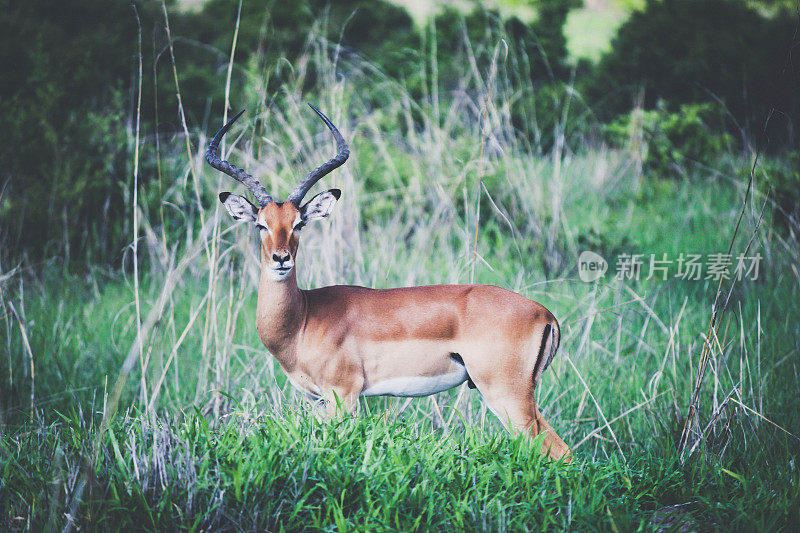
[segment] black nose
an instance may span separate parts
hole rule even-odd
[[[282,265],[282,264],[290,259],[290,254],[288,253],[283,254],[273,253],[273,260]]]

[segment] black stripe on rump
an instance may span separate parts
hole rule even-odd
[[[537,360],[534,370],[532,378],[535,386],[537,375],[541,375],[544,369],[543,366],[545,365],[544,354],[545,346],[548,338],[550,334],[552,327],[549,323],[545,326],[544,330]]]

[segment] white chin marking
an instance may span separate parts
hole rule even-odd
[[[372,396],[383,395],[409,397],[426,396],[449,389],[466,381],[468,375],[465,369],[460,371],[436,376],[411,376],[394,378],[379,382],[370,386],[361,393],[362,396]]]
[[[271,280],[276,281],[280,281],[285,280],[289,276],[293,269],[289,269],[284,271],[268,268],[268,273]]]

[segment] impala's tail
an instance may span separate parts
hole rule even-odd
[[[560,327],[555,319],[550,323],[546,324],[544,328],[537,358],[536,364],[534,368],[533,378],[534,386],[537,385],[543,372],[551,363],[556,353],[560,343]]]

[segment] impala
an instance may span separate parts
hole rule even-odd
[[[571,455],[571,450],[547,423],[537,408],[534,390],[559,347],[560,329],[555,317],[542,305],[502,288],[484,285],[442,285],[379,290],[357,286],[338,285],[308,290],[299,290],[295,271],[301,229],[311,221],[329,216],[342,191],[335,188],[319,193],[303,205],[302,199],[316,182],[346,161],[350,151],[340,132],[324,114],[309,104],[327,126],[337,143],[338,153],[299,182],[284,202],[275,200],[254,176],[218,157],[220,140],[244,111],[239,113],[220,129],[207,148],[206,162],[246,186],[258,202],[258,207],[243,197],[223,191],[218,197],[233,218],[254,224],[261,234],[261,267],[256,318],[258,335],[295,387],[324,404],[331,416],[339,404],[353,412],[361,395],[426,396],[466,383],[479,391],[490,410],[512,431],[522,431],[532,437],[544,431],[543,451],[555,459]]]

